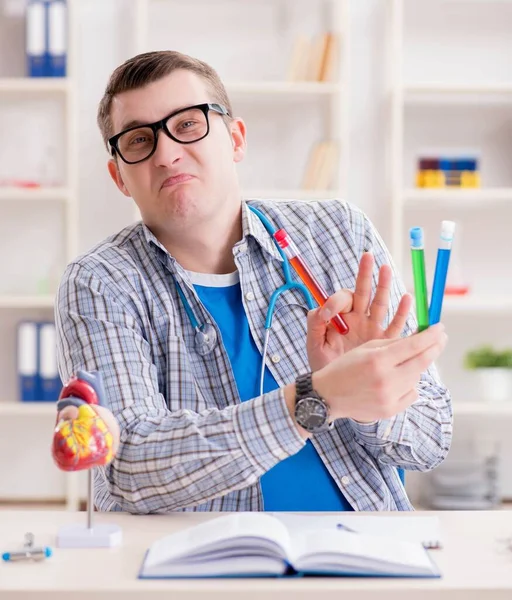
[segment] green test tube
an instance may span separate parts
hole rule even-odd
[[[415,299],[418,327],[418,331],[422,331],[429,327],[428,302],[428,296],[425,265],[424,250],[424,239],[422,227],[415,227],[410,229],[410,242],[414,285]]]

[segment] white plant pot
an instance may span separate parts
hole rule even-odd
[[[512,369],[506,368],[477,368],[476,373],[480,396],[484,401],[495,402],[512,401]]]

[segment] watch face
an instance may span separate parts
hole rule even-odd
[[[324,426],[328,420],[328,410],[326,405],[322,400],[312,397],[301,398],[297,403],[295,411],[295,417],[298,423],[309,432]]]

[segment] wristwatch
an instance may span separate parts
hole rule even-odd
[[[295,418],[297,422],[302,428],[311,433],[318,433],[332,429],[333,424],[329,424],[329,407],[323,398],[313,389],[312,380],[312,373],[307,373],[299,376],[296,380],[296,391]]]

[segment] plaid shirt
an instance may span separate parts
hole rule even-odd
[[[114,235],[68,265],[60,286],[56,308],[59,370],[64,382],[79,369],[102,371],[108,405],[121,425],[121,439],[118,454],[111,464],[96,470],[95,503],[99,510],[118,510],[134,513],[163,513],[171,511],[257,511],[263,508],[259,478],[275,464],[300,450],[305,443],[294,426],[280,389],[241,403],[228,357],[221,341],[210,355],[203,357],[194,352],[194,332],[176,291],[174,277],[181,281],[186,296],[202,322],[212,321],[197,296],[187,274],[144,224],[137,223]],[[452,437],[452,413],[450,397],[432,365],[419,382],[419,398],[409,409],[393,418],[362,425],[350,419],[339,419],[332,430],[314,436],[312,443],[339,487],[355,510],[413,510],[395,467],[424,471],[434,468],[446,457]],[[285,227],[329,294],[341,288],[354,289],[359,260],[366,250],[375,255],[374,289],[379,266],[392,261],[377,231],[362,211],[339,200],[316,202],[251,200],[278,227]],[[239,275],[243,301],[252,336],[261,352],[265,318],[271,293],[284,282],[282,260],[269,234],[243,201],[242,205],[243,237],[232,249]],[[306,348],[306,307],[302,295],[294,290],[286,292],[277,303],[266,365],[281,387],[309,369]],[[390,315],[394,313],[405,288],[395,273],[391,297]],[[404,336],[416,330],[416,319],[410,314]],[[314,483],[305,479],[305,487]]]

